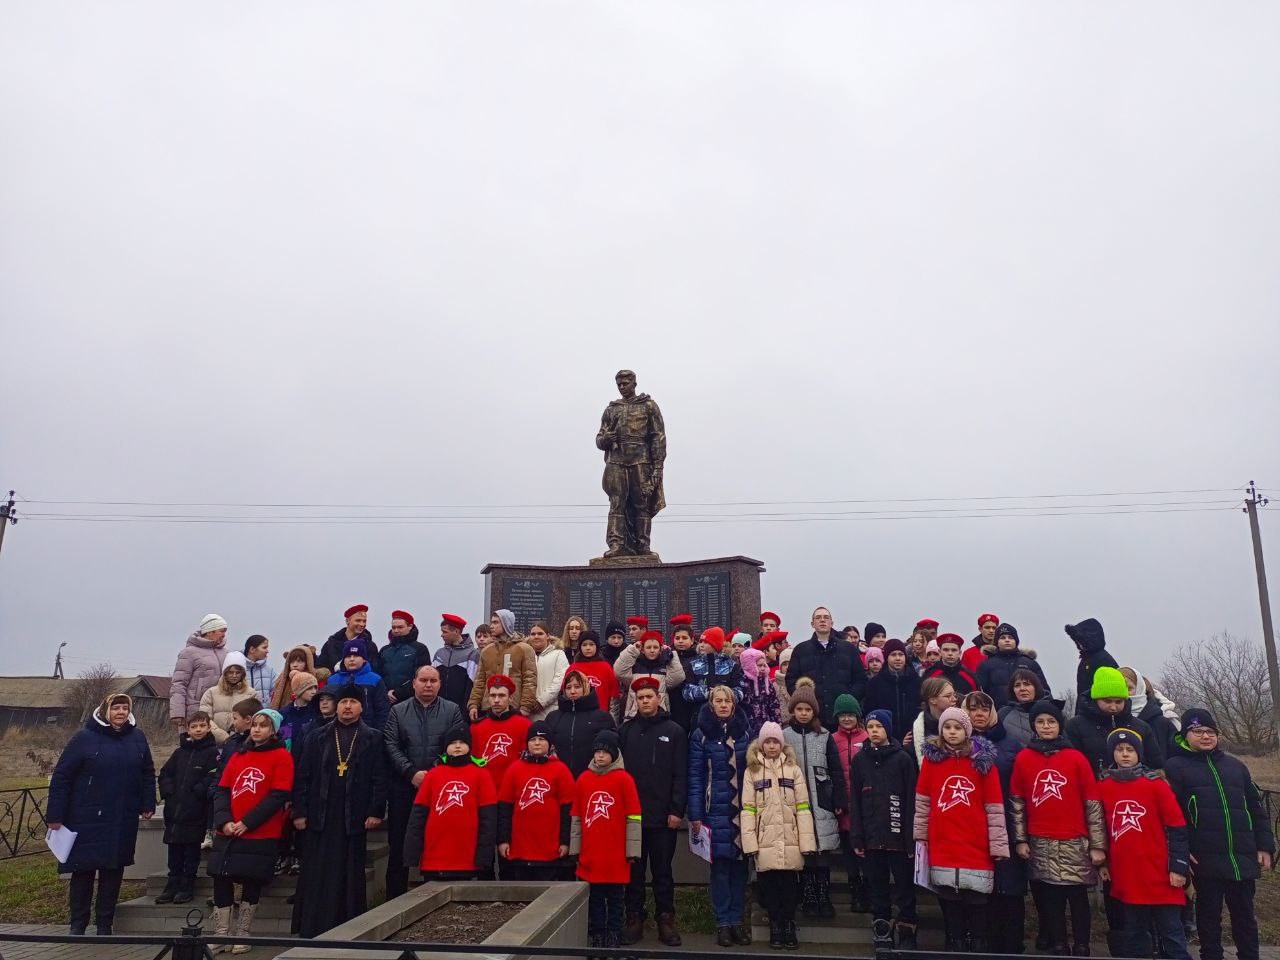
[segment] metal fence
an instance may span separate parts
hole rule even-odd
[[[41,853],[47,850],[45,839],[47,828],[45,814],[49,793],[48,787],[0,790],[0,859],[5,859]]]

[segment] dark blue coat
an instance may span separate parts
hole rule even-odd
[[[991,727],[981,732],[981,736],[989,741],[996,749],[995,765],[1000,778],[1003,795],[1007,799],[1010,795],[1011,776],[1017,755],[1023,748],[1023,744],[1006,731],[1002,720],[997,719]],[[1014,856],[995,863],[995,893],[1007,896],[1025,896],[1028,888],[1027,863],[1019,857]],[[1014,836],[1011,807],[1006,801],[1006,826],[1010,837]]]
[[[97,719],[96,712],[65,746],[51,777],[46,821],[60,823],[78,834],[67,863],[58,865],[59,872],[120,868],[133,864],[140,815],[156,811],[156,776],[148,740],[131,720],[120,732]]]
[[[742,788],[747,767],[746,756],[749,739],[748,719],[743,711],[737,709],[727,722],[717,719],[708,703],[701,708],[696,729],[691,734],[688,751],[688,801],[686,815],[690,822],[700,821],[711,829],[712,857],[716,860],[734,860],[742,857],[738,841],[739,829],[735,822],[740,815]]]

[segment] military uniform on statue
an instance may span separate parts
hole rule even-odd
[[[295,828],[299,831],[302,863],[293,911],[292,932],[311,938],[368,910],[365,880],[367,831],[380,826],[385,815],[387,774],[382,735],[360,720],[371,688],[350,684],[337,690],[337,720],[308,732],[294,784],[292,817]]]

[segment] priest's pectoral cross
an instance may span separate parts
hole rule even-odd
[[[348,767],[348,763],[344,761],[337,762],[337,773],[339,777],[344,777],[346,771]]]

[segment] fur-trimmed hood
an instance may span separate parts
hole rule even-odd
[[[765,762],[762,751],[762,741],[758,739],[752,741],[747,750],[748,770],[762,770]],[[798,765],[798,761],[792,746],[784,743],[782,753],[778,760]]]
[[[976,735],[969,738],[959,754],[942,745],[939,737],[929,737],[923,745],[923,753],[926,759],[936,762],[942,762],[956,756],[969,757],[973,762],[978,772],[984,774],[994,767],[997,754],[996,746],[984,737]]]

